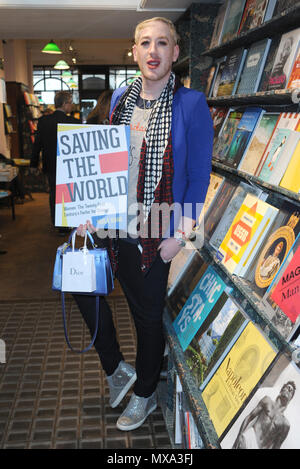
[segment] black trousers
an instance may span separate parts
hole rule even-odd
[[[140,252],[137,246],[125,241],[119,240],[119,266],[117,276],[126,297],[136,327],[137,343],[136,368],[137,378],[133,389],[136,395],[144,397],[150,396],[155,390],[158,382],[162,364],[165,345],[162,318],[170,264],[163,263],[159,253],[148,273],[144,276],[140,267]],[[100,297],[99,330],[94,344],[103,368],[107,375],[111,375],[123,358],[117,339],[111,311],[104,297]],[[73,296],[92,335],[94,330],[95,318],[95,297],[77,294]]]
[[[51,173],[47,173],[47,177],[49,185],[49,199],[50,215],[53,226],[55,226],[55,208],[56,188],[56,175]]]

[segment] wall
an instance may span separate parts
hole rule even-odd
[[[7,40],[3,47],[5,62],[5,71],[6,81],[22,83],[28,86],[29,85],[28,76],[28,68],[27,55],[26,40]]]

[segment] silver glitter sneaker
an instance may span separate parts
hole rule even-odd
[[[144,422],[150,413],[156,409],[157,405],[156,393],[154,392],[150,397],[146,398],[137,396],[133,393],[129,402],[126,408],[117,421],[117,428],[124,431],[128,431],[133,430],[141,426]]]
[[[136,380],[137,376],[135,370],[131,365],[121,361],[115,371],[112,375],[106,377],[108,382],[109,387],[110,397],[109,403],[112,408],[115,408],[121,401],[127,393],[130,388]]]

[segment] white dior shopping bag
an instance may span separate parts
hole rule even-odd
[[[96,290],[96,275],[94,257],[88,250],[86,247],[86,237],[85,239],[85,244],[83,248],[75,251],[74,246],[75,239],[72,240],[73,250],[67,252],[63,255],[62,276],[62,291],[69,292],[92,292]]]

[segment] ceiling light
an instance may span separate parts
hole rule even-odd
[[[73,57],[72,60],[73,64],[76,64],[77,61],[75,57]]]
[[[71,78],[72,78],[72,73],[68,70],[66,70],[62,72],[62,77]]]
[[[42,50],[43,53],[56,54],[62,54],[62,52],[56,44],[51,40]]]
[[[128,50],[127,54],[130,58],[133,54],[131,50]]]
[[[66,70],[70,68],[68,64],[63,60],[59,60],[54,66],[54,69],[62,70]]]

